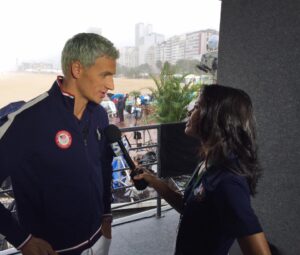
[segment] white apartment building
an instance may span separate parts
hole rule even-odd
[[[214,35],[218,34],[218,32],[214,30],[205,30],[203,31],[198,31],[186,34],[186,40],[185,55],[185,59],[195,59],[200,60],[202,55],[208,52],[209,50],[207,46],[207,43],[209,39],[212,35]]]
[[[152,33],[152,29],[153,29],[151,24],[146,24],[146,25],[143,23],[139,23],[135,25],[135,46],[138,47],[140,45],[141,41],[141,40],[144,36]]]
[[[148,64],[152,66],[155,64],[155,46],[161,43],[165,40],[163,35],[155,33],[152,32],[152,28],[153,29],[151,24],[138,23],[135,27],[135,45],[137,49],[137,65]]]
[[[182,34],[184,35],[180,35],[174,36],[169,39],[171,43],[170,44],[170,59],[167,61],[170,62],[172,64],[176,64],[176,61],[180,59],[183,59],[185,54],[185,48],[186,38],[186,34]]]
[[[195,59],[200,60],[201,58],[201,31],[195,31],[197,32],[187,33],[186,36],[185,55],[185,59]]]
[[[138,65],[137,62],[138,61],[137,56],[138,58],[137,52],[137,48],[135,47],[124,47],[119,49],[120,53],[120,58],[119,56],[118,62],[119,64],[128,67],[135,67]]]
[[[204,54],[210,51],[208,48],[208,43],[207,45],[209,38],[213,35],[218,35],[218,32],[216,30],[208,29],[207,30],[201,31],[201,35],[200,42],[201,42],[200,49],[201,54]]]
[[[172,64],[176,64],[177,61],[181,59],[194,59],[201,60],[202,55],[210,51],[207,46],[207,42],[212,35],[218,35],[218,31],[210,29],[192,32],[180,35],[176,35],[166,40],[165,40],[163,35],[152,32],[152,24],[137,23],[135,27],[135,47],[126,47],[121,49],[119,63],[129,67],[134,67],[148,63],[152,68],[156,68],[156,64],[159,60],[163,63],[167,61]]]
[[[139,39],[139,44],[137,48],[138,54],[138,65],[146,64],[152,65],[155,58],[155,47],[164,41],[164,36],[160,34],[155,33],[145,34],[142,38]],[[152,57],[151,55],[152,53]]]
[[[156,47],[157,49],[155,53],[155,57],[156,61],[160,60],[162,63],[167,61],[173,64],[175,64],[178,60],[183,59],[196,59],[200,61],[202,55],[208,52],[207,43],[211,35],[218,34],[218,32],[214,30],[205,30],[203,31],[199,31],[188,33],[178,36],[174,36],[170,38]]]

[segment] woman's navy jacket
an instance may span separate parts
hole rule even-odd
[[[234,173],[226,167],[219,165],[211,165],[203,174],[198,175],[198,170],[197,168],[185,191],[184,198],[184,207],[179,226],[175,255],[196,255],[200,254],[211,255],[228,255],[229,250],[235,239],[251,235],[262,232],[260,224],[251,206],[249,185],[245,177]]]
[[[85,248],[92,245],[100,234],[101,223],[103,215],[111,213],[110,206],[111,201],[112,151],[103,134],[103,130],[108,124],[108,118],[105,110],[99,105],[89,102],[80,122],[73,114],[74,102],[74,97],[61,91],[59,86],[61,78],[57,79],[50,90],[22,106],[19,110],[9,115],[7,120],[0,128],[0,184],[7,176],[11,177],[18,214],[18,223],[12,216],[0,203],[0,232],[16,247],[20,247],[28,238],[30,234],[48,241],[56,251],[71,251]]]

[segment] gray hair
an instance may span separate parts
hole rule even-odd
[[[115,47],[111,41],[100,35],[93,33],[79,33],[68,40],[65,45],[62,52],[61,61],[62,70],[65,77],[68,73],[70,66],[73,62],[78,61],[86,68],[92,66],[95,62],[97,58],[105,56],[109,57],[116,60],[119,56],[119,51]]]

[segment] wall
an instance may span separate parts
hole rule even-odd
[[[219,51],[218,83],[243,89],[249,93],[253,100],[258,127],[258,140],[260,151],[260,159],[265,172],[259,184],[258,194],[253,201],[254,207],[260,219],[269,240],[280,248],[284,254],[293,255],[300,254],[300,139],[299,110],[300,95],[299,91],[300,83],[300,0],[223,0],[222,4]],[[231,254],[240,254],[236,252]]]

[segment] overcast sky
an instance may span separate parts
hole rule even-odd
[[[164,34],[166,38],[179,34],[210,28],[219,30],[221,1],[217,0],[108,0],[50,0],[3,0],[0,5],[0,30],[1,36],[0,47],[0,70],[10,69],[17,62],[27,61],[52,60],[58,58],[66,40],[76,33],[85,32],[91,27],[97,27],[102,29],[102,35],[114,42],[117,47],[130,46],[134,46],[135,28],[135,24],[140,22],[153,25],[153,32]]]

